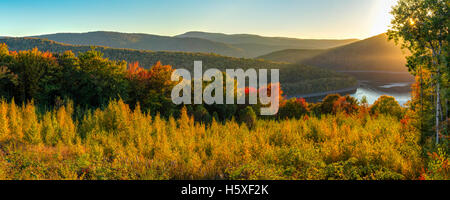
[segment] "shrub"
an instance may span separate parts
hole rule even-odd
[[[141,107],[144,111],[150,111],[154,116],[158,113],[168,118],[168,117],[176,113],[175,109],[177,107],[171,102],[170,93],[175,83],[171,81],[171,75],[174,70],[170,65],[163,65],[159,62],[148,69],[139,66],[139,63],[136,62],[129,65],[126,76],[129,83],[127,102],[133,106],[139,103]]]
[[[255,128],[254,127],[256,123],[257,118],[255,113],[252,108],[253,107],[247,106],[246,108],[240,111],[239,116],[239,120],[241,123],[245,123],[249,129]]]
[[[202,105],[196,105],[195,108],[194,113],[193,113],[195,121],[200,122],[208,123],[211,122],[212,119],[211,116],[206,108]]]
[[[10,99],[13,97],[14,93],[13,88],[18,85],[18,76],[9,70],[8,67],[4,66],[0,66],[0,97],[7,98],[5,99]]]
[[[280,119],[293,118],[299,119],[304,115],[308,114],[309,112],[308,103],[302,98],[291,98],[293,99],[283,101],[280,106],[279,112],[278,113],[278,118]]]
[[[450,180],[450,167],[449,160],[450,156],[447,153],[443,148],[438,148],[437,152],[428,153],[428,160],[427,167],[424,172],[421,176],[420,179],[425,180]]]
[[[358,100],[353,97],[346,95],[348,96],[342,97],[341,97],[337,100],[334,102],[333,109],[333,113],[343,112],[347,114],[352,114],[358,112],[359,105],[358,104]]]
[[[331,95],[327,95],[323,100],[320,107],[320,110],[322,114],[331,114],[333,111],[334,105],[337,100],[341,97],[339,94],[329,94]]]
[[[390,115],[396,117],[400,120],[403,116],[403,109],[395,99],[394,97],[386,96],[382,96],[370,107],[370,112],[372,115],[377,114],[381,114]]]

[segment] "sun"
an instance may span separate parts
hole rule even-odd
[[[398,1],[399,0],[377,0],[375,3],[374,7],[373,24],[371,32],[371,35],[377,35],[383,33],[384,33],[388,30],[390,23],[393,18],[393,17],[390,13],[392,6],[396,5]]]

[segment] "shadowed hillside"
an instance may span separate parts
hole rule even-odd
[[[306,60],[300,63],[332,69],[339,71],[382,71],[403,72],[407,72],[405,55],[399,46],[395,45],[394,41],[387,41],[387,35],[382,34],[368,39],[353,43],[345,46],[332,49],[321,54]]]
[[[198,60],[203,61],[204,69],[209,68],[217,68],[222,70],[228,68],[241,68],[245,69],[252,68],[258,69],[259,68],[269,69],[273,68],[280,69],[280,80],[284,91],[286,95],[306,94],[343,89],[356,86],[356,80],[350,76],[325,69],[298,64],[286,64],[254,59],[237,58],[220,56],[215,54],[176,52],[167,52],[161,51],[157,52],[142,50],[119,49],[104,47],[96,47],[96,50],[100,51],[108,58],[115,60],[124,60],[128,62],[133,62],[138,61],[142,67],[149,67],[160,61],[164,64],[170,65],[176,68],[184,68],[192,70],[194,61]],[[0,44],[4,43],[8,45],[9,49],[15,51],[31,49],[37,47],[39,50],[60,53],[71,50],[75,53],[90,51],[92,47],[88,46],[72,45],[64,44],[48,40],[29,38],[8,38],[4,39],[0,39]]]
[[[383,34],[340,47],[334,48],[327,50],[290,49],[274,52],[258,57],[261,59],[280,62],[297,63],[306,64],[341,71],[380,71],[403,72],[407,72],[405,55],[400,48],[391,41],[387,41],[387,36]]]

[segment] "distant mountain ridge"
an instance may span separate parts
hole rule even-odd
[[[286,50],[274,52],[258,57],[260,59],[282,62],[297,63],[304,64],[341,71],[379,71],[402,72],[407,72],[406,61],[405,57],[407,54],[397,45],[392,41],[387,41],[387,34],[381,34],[376,36],[343,46],[330,49],[320,52],[312,50]]]
[[[188,32],[174,37],[135,33],[127,33],[100,31],[81,33],[59,33],[34,36],[29,37],[52,40],[58,42],[75,45],[88,45],[105,46],[115,48],[124,48],[140,50],[165,51],[200,52],[201,53],[215,53],[221,55],[242,58],[252,58],[276,51],[286,49],[326,49],[351,43],[357,41],[356,39],[344,40],[318,40],[300,39],[276,37],[266,37],[255,35],[245,34],[229,35],[216,33],[194,32]]]
[[[333,40],[331,39],[302,39],[282,37],[266,37],[257,35],[247,34],[234,34],[212,33],[196,31],[192,31],[180,35],[174,36],[181,38],[200,38],[218,42],[226,43],[242,49],[247,52],[253,57],[259,56],[276,51],[288,49],[327,49],[345,45],[358,41],[358,39]]]
[[[396,45],[394,41],[388,41],[387,34],[381,34],[358,42],[328,50],[326,52],[306,60],[301,63],[305,64],[332,69],[338,71],[383,71],[406,72],[408,71],[406,64],[406,58],[407,52],[403,52],[400,46]]]
[[[241,49],[222,43],[198,38],[179,38],[164,36],[135,33],[121,33],[117,32],[95,31],[97,32],[77,33],[59,33],[46,35],[32,36],[32,37],[52,40],[58,42],[75,45],[95,45],[116,48],[124,48],[140,50],[165,51],[179,51],[188,52],[211,53],[215,53],[228,56],[239,57],[245,54]]]

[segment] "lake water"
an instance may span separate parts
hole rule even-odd
[[[409,72],[398,72],[376,71],[347,71],[343,73],[345,73],[354,77],[359,81],[359,86],[356,91],[352,91],[350,95],[360,100],[364,97],[365,95],[367,99],[369,104],[373,104],[379,97],[383,95],[392,96],[398,101],[401,106],[408,102],[411,98],[411,86],[415,79]]]
[[[411,100],[410,87],[412,83],[393,83],[384,85],[376,86],[370,86],[363,84],[356,88],[347,90],[330,92],[318,93],[307,95],[303,95],[291,96],[287,98],[305,98],[309,102],[319,102],[329,94],[334,94],[338,93],[342,96],[349,95],[361,101],[365,95],[368,102],[368,104],[372,104],[383,95],[391,96],[395,98],[402,106],[406,103]]]
[[[384,89],[383,91],[379,90],[378,89],[365,86],[364,85],[359,87],[355,93],[354,93],[350,95],[360,100],[361,100],[365,95],[367,99],[369,104],[373,104],[380,96],[385,95],[392,96],[398,101],[400,105],[404,105],[406,103],[410,100],[411,100],[411,96],[410,92],[393,92],[388,90],[390,89],[394,89],[397,87],[403,87],[410,86],[411,83],[391,83],[393,84],[382,85],[384,86],[379,86],[380,89]]]

